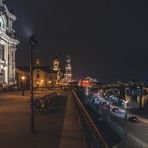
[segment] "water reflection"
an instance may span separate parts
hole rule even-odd
[[[125,96],[125,100],[129,100],[129,107],[134,108],[138,111],[142,113],[143,113],[148,116],[148,95],[141,95],[133,94],[131,95],[127,95]]]
[[[141,108],[148,111],[148,95],[144,95],[146,96],[141,96]]]

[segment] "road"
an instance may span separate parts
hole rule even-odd
[[[117,116],[112,114],[112,121],[118,125],[120,125],[120,126],[123,130],[124,131],[123,135],[124,135],[122,140],[122,145],[124,145],[124,148],[125,148],[125,145],[128,145],[128,148],[147,148],[148,146],[148,124],[145,123],[141,121],[138,123],[134,123],[127,120],[125,124],[125,120],[124,120],[121,118]],[[127,135],[126,133],[125,126],[127,123]],[[121,145],[118,146],[121,147]]]
[[[148,124],[145,124],[148,122],[144,122],[143,118],[138,117],[138,118],[140,121],[139,123],[135,123],[129,122],[130,121],[125,122],[126,112],[122,109],[119,108],[119,112],[115,113],[117,112],[110,111],[110,120],[108,124],[118,133],[121,137],[123,137],[121,142],[123,147],[124,148],[125,148],[128,143],[128,145],[129,148],[147,148],[148,146]],[[127,124],[127,136],[126,136],[125,132],[126,122]],[[99,110],[95,108],[95,105],[94,108],[94,112],[99,112]],[[134,116],[132,114],[128,114],[128,118],[130,116]],[[121,148],[121,145],[119,145],[119,148]],[[104,116],[103,113],[102,116]]]
[[[139,123],[135,123],[128,121],[127,122],[127,130],[128,134],[127,139],[125,134],[125,137],[127,141],[128,145],[132,147],[134,144],[136,147],[137,148],[143,148],[148,147],[148,125],[146,121],[146,118],[144,122],[143,118],[138,117],[138,118],[140,121]],[[124,131],[125,127],[125,123],[124,116],[126,115],[122,115],[122,113],[118,112],[120,113],[115,113],[111,112],[112,121],[118,125],[120,125],[120,126]],[[133,116],[134,116],[136,115],[128,114],[128,117]]]
[[[147,148],[148,146],[148,125],[144,123],[141,122],[137,123],[132,123],[128,122],[127,126],[128,134],[128,139],[129,147],[131,147],[134,143],[135,147],[136,148]]]

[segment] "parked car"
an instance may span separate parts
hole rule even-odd
[[[132,116],[128,118],[128,121],[132,122],[137,123],[139,122],[138,118],[136,116]]]
[[[94,100],[94,104],[99,105],[101,101],[99,98],[95,98]]]
[[[114,108],[113,107],[112,112],[119,113],[119,109],[118,108]]]

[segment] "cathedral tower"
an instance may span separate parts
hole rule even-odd
[[[73,81],[72,80],[72,72],[71,59],[69,55],[67,55],[66,59],[65,72],[64,77],[64,81],[69,82]]]
[[[56,56],[53,61],[52,66],[53,71],[56,72],[60,71],[60,61],[58,57]]]

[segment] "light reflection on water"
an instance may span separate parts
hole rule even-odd
[[[125,98],[126,100],[130,100],[129,103],[131,103],[133,108],[141,109],[142,110],[147,113],[148,113],[148,95],[130,95],[132,96],[126,95]]]
[[[148,95],[144,95],[146,96],[142,96],[141,99],[142,101],[141,106],[142,108],[147,110],[148,112]]]
[[[146,109],[148,113],[148,95],[145,95],[147,94],[143,91],[136,89],[129,89],[127,90],[129,91],[125,90],[125,100],[128,100],[130,105],[132,106],[130,107],[137,108],[138,108],[146,111]]]

